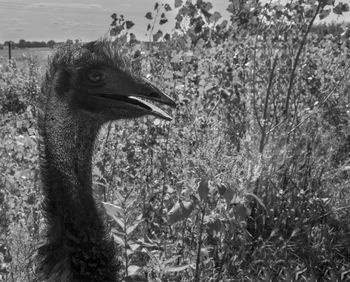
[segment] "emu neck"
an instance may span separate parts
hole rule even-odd
[[[79,193],[91,194],[91,166],[94,143],[99,127],[93,123],[81,122],[76,118],[67,118],[54,125],[48,124],[46,131],[44,143],[45,143],[45,151],[47,166],[51,177],[59,176],[59,179],[55,179],[55,182],[63,182],[64,185],[69,184],[72,196],[79,196]],[[52,183],[50,184],[55,186],[58,184]]]
[[[95,138],[101,125],[87,116],[78,116],[71,113],[68,107],[55,108],[47,108],[44,120],[40,121],[41,143],[41,166],[44,190],[44,213],[47,220],[47,238],[48,242],[39,252],[43,259],[41,265],[46,279],[50,278],[54,281],[115,281],[116,269],[116,263],[113,243],[110,239],[92,196],[92,187],[91,164]]]

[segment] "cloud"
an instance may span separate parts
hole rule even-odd
[[[48,3],[44,2],[36,2],[38,3],[33,3],[28,6],[30,8],[56,8],[79,9],[92,10],[90,9],[99,10],[103,10],[103,9],[100,5],[96,4],[92,4],[76,3],[66,3],[52,2]]]
[[[22,31],[20,32],[25,31],[25,29],[20,27],[13,27],[9,29],[12,31],[17,31],[15,32]]]
[[[80,22],[71,21],[67,21],[67,25],[74,27],[78,27],[82,25],[81,24]]]
[[[81,23],[76,21],[72,21],[68,20],[58,17],[57,17],[50,23],[56,26],[59,26],[60,28],[61,29],[76,28],[81,26],[83,24]]]
[[[98,28],[105,27],[105,25],[100,24],[96,24],[88,23],[87,22],[86,27],[91,28]]]

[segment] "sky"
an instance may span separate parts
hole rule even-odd
[[[146,28],[149,21],[145,17],[146,12],[152,11],[156,0],[79,0],[75,1],[69,0],[0,0],[0,42],[11,40],[17,42],[21,39],[29,41],[49,41],[47,40],[64,41],[67,39],[80,39],[84,41],[94,40],[107,34],[112,19],[110,17],[112,13],[123,14],[126,19],[134,22],[135,24],[131,31],[140,39],[145,39]],[[163,26],[170,31],[174,25],[174,20],[177,10],[174,9],[174,0],[163,0],[158,3],[169,3],[173,10],[169,12],[169,22]],[[213,0],[214,10],[218,10],[224,15],[229,16],[225,9],[228,5],[228,0]]]
[[[111,13],[123,14],[126,19],[134,22],[135,24],[131,31],[140,39],[145,39],[146,29],[148,22],[145,18],[146,12],[152,11],[156,0],[79,0],[75,1],[71,0],[0,0],[0,42],[11,40],[17,42],[21,39],[29,41],[46,41],[50,40],[61,41],[65,41],[68,39],[79,39],[85,41],[94,40],[107,34],[111,21]],[[159,0],[160,3],[168,3],[174,9],[168,13],[169,22],[163,26],[167,31],[171,31],[174,25],[174,18],[177,12],[174,8],[174,0]],[[211,11],[219,11],[224,17],[228,17],[228,13],[225,8],[228,6],[228,0],[210,0],[214,7]],[[329,20],[337,19],[350,21],[350,16],[348,12],[347,15],[341,18],[333,16]],[[350,3],[350,0],[343,1]]]

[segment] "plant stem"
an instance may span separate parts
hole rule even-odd
[[[273,82],[274,74],[277,63],[278,55],[276,52],[273,63],[272,68],[270,72],[269,82],[265,98],[264,108],[263,117],[261,124],[261,136],[259,148],[259,153],[263,154],[264,146],[266,142],[265,140],[267,136],[266,134],[267,120],[267,112],[269,100],[270,95]]]
[[[304,35],[301,43],[298,50],[296,57],[294,61],[292,72],[290,78],[288,90],[286,100],[284,112],[285,120],[287,120],[288,116],[288,114],[289,102],[293,87],[294,80],[296,73],[296,69],[300,59],[301,54],[306,42],[307,37],[310,31],[315,19],[319,12],[321,7],[321,2],[320,2],[317,7],[316,11],[313,17],[308,26],[307,30]]]
[[[205,205],[202,210],[200,226],[199,227],[198,241],[197,254],[196,264],[195,277],[194,281],[196,282],[200,282],[200,256],[201,252],[202,240],[203,226],[206,207],[206,205]]]

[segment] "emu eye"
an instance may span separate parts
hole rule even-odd
[[[91,70],[88,74],[87,76],[90,82],[94,83],[98,83],[103,81],[105,77],[103,72],[102,72],[98,70]]]

